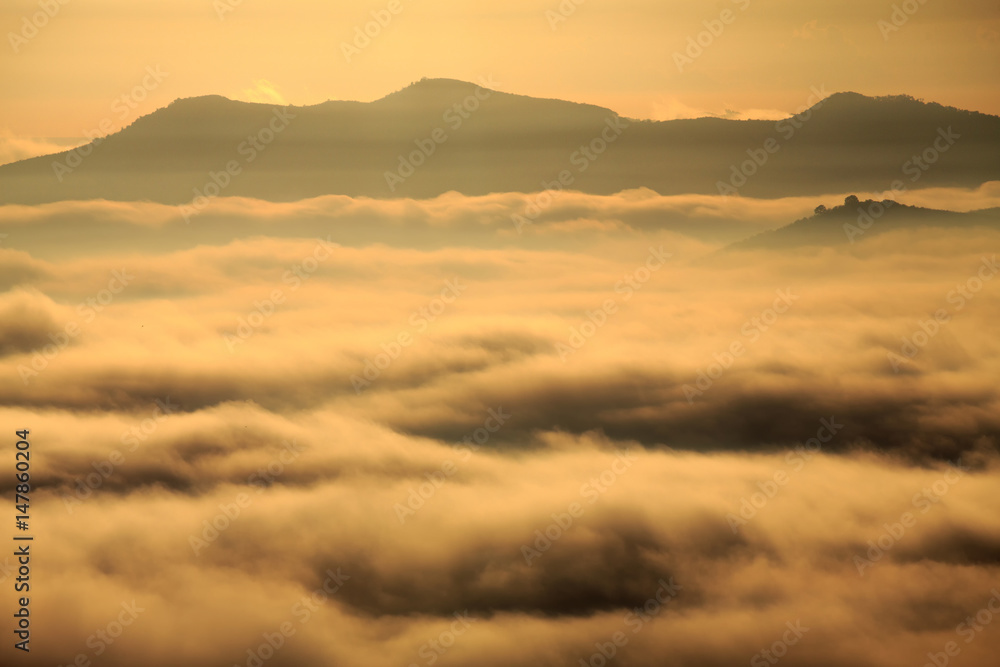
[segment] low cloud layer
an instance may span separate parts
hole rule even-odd
[[[644,188],[607,196],[568,192],[502,193],[471,197],[452,192],[436,198],[380,200],[333,195],[286,203],[231,197],[210,198],[202,208],[172,206],[148,202],[68,201],[32,206],[0,205],[0,228],[9,235],[4,246],[28,251],[37,257],[62,258],[78,255],[105,255],[120,249],[146,253],[180,250],[203,244],[215,245],[257,236],[303,238],[328,237],[344,245],[392,244],[417,249],[474,246],[487,248],[514,247],[585,250],[601,243],[614,243],[651,233],[674,233],[674,252],[688,250],[697,255],[810,215],[817,206],[834,207],[852,193],[862,200],[891,198],[908,205],[961,212],[1000,207],[1000,181],[992,181],[975,188],[931,188],[877,192],[835,193],[823,196],[758,199],[738,196],[682,195],[663,196]]]
[[[212,410],[167,415],[133,453],[118,438],[153,415],[84,417],[54,410],[32,416],[49,448],[40,472],[38,544],[67,545],[40,556],[36,575],[47,582],[35,599],[35,623],[60,628],[59,641],[37,642],[45,660],[63,664],[80,652],[95,657],[93,634],[118,618],[122,602],[144,610],[100,659],[109,664],[242,664],[288,621],[292,629],[270,664],[434,664],[573,664],[624,633],[619,660],[628,665],[658,665],[666,654],[681,665],[742,664],[786,635],[787,623],[806,630],[783,661],[793,665],[912,665],[951,641],[960,642],[968,664],[986,664],[998,645],[988,623],[965,645],[961,627],[994,597],[1000,552],[995,457],[987,456],[960,468],[944,465],[916,469],[890,457],[833,455],[804,444],[778,455],[705,454],[644,450],[639,444],[595,435],[536,434],[530,455],[513,456],[403,435],[326,410],[281,417],[251,404],[228,404]],[[112,446],[126,459],[104,476]],[[4,415],[23,421],[21,410]]]
[[[729,241],[806,216],[820,201],[660,197],[635,191],[610,198],[566,194],[519,235],[509,219],[532,195],[383,202],[331,197],[285,205],[222,199],[187,225],[170,206],[94,202],[0,208],[4,291],[0,296],[0,364],[9,380],[0,391],[0,413],[10,429],[31,428],[35,536],[32,661],[3,648],[3,664],[70,664],[80,655],[101,665],[552,665],[616,663],[630,666],[768,664],[890,667],[923,664],[954,641],[964,665],[989,665],[1000,645],[993,621],[1000,547],[997,498],[998,352],[991,324],[999,302],[998,230],[906,227],[832,247],[727,251]],[[991,183],[975,191],[921,191],[906,203],[969,210],[996,205],[1000,193]],[[427,242],[437,229],[458,242]]]

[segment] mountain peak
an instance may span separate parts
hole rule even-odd
[[[216,94],[205,95],[180,98],[174,100],[168,104],[167,108],[198,110],[205,110],[205,111],[218,109],[235,104],[240,104],[241,102]]]
[[[857,216],[860,211],[866,211],[877,210],[879,216],[891,208],[898,210],[918,208],[900,203],[892,199],[875,200],[871,199],[861,200],[855,195],[850,195],[845,198],[843,205],[836,205],[828,208],[824,205],[817,206],[814,211],[814,215],[802,220],[814,220],[824,216]]]
[[[812,110],[819,110],[822,115],[832,116],[851,121],[859,118],[870,119],[893,119],[897,122],[919,117],[943,117],[948,114],[956,114],[967,117],[987,117],[979,112],[964,110],[934,102],[927,102],[922,99],[905,94],[896,94],[876,96],[870,96],[850,91],[833,93],[813,106]]]
[[[474,93],[483,87],[474,83],[448,78],[430,78],[424,77],[395,92],[389,94],[375,101],[375,103],[406,100],[407,102],[439,99],[443,96],[450,97],[460,97]]]

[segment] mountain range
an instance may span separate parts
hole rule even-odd
[[[1000,117],[927,103],[906,96],[868,97],[855,93],[835,93],[794,117],[778,121],[707,118],[661,121],[628,119],[599,106],[513,95],[450,79],[426,79],[373,102],[332,101],[310,106],[278,107],[211,96],[180,99],[85,147],[0,166],[0,204],[99,199],[188,204],[218,195],[286,201],[331,194],[380,198],[404,197],[429,198],[454,190],[471,196],[499,192],[534,192],[557,187],[603,195],[645,186],[661,194],[737,194],[766,198],[857,191],[885,191],[895,187],[972,186],[1000,178]]]

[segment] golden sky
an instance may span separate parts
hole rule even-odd
[[[807,102],[812,86],[874,95],[904,93],[950,105],[1000,114],[1000,96],[996,88],[1000,66],[1000,10],[995,0],[912,0],[915,13],[892,20],[892,1],[801,2],[788,0],[723,0],[713,1],[615,0],[510,0],[501,4],[449,0],[397,0],[388,14],[389,0],[346,0],[334,3],[311,0],[144,0],[50,1],[58,8],[28,40],[24,23],[43,10],[36,0],[7,0],[0,9],[5,43],[0,53],[0,142],[43,137],[78,137],[108,118],[116,128],[179,97],[209,94],[307,104],[333,99],[373,100],[425,76],[471,80],[491,75],[502,91],[596,103],[632,117],[666,118],[732,110],[757,117],[793,111]],[[343,51],[374,12],[391,17],[369,44],[348,58]],[[114,101],[142,84],[148,66],[168,74],[141,101],[124,107]],[[679,69],[674,54],[707,29],[705,22],[723,28],[716,37],[705,32],[703,53]]]

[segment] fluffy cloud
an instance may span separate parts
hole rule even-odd
[[[34,659],[69,665],[79,654],[105,665],[421,665],[598,664],[602,649],[623,665],[728,665],[763,660],[765,648],[789,665],[914,665],[956,641],[964,664],[988,665],[999,648],[991,624],[967,625],[994,595],[1000,548],[997,498],[998,356],[990,319],[999,299],[991,267],[1000,232],[989,228],[905,227],[835,247],[726,251],[730,239],[806,215],[818,201],[666,197],[635,191],[610,198],[565,194],[519,236],[508,218],[531,200],[525,195],[384,202],[333,197],[286,204],[221,199],[188,227],[171,207],[146,204],[69,203],[0,209],[8,290],[0,298],[0,363],[9,379],[0,394],[4,424],[31,429],[35,543],[32,601]],[[978,209],[998,195],[990,185],[975,191],[922,191],[919,196]],[[559,228],[575,220],[615,226]],[[6,648],[4,664],[28,664]]]

